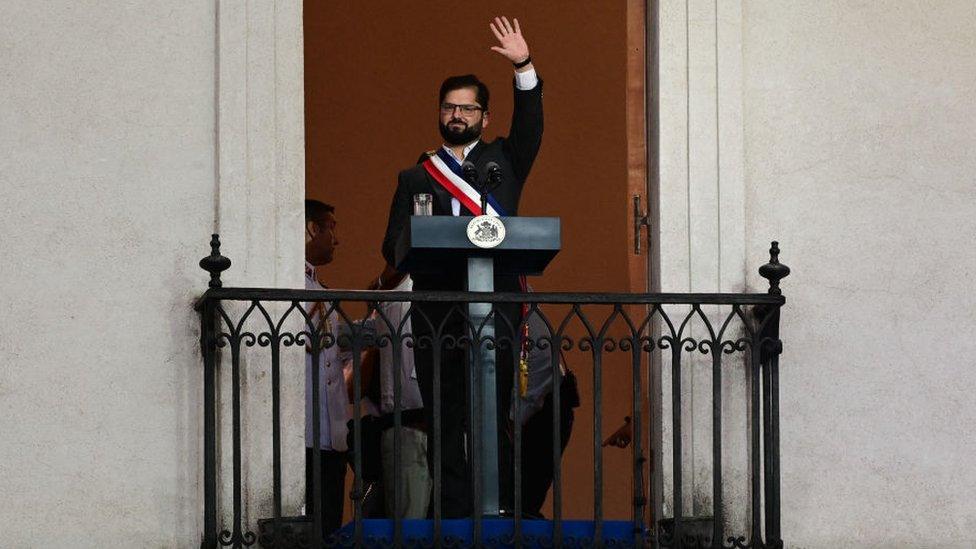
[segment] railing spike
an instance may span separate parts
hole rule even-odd
[[[209,272],[211,277],[209,284],[209,288],[218,288],[222,287],[222,282],[220,278],[220,273],[228,269],[231,265],[231,260],[220,254],[220,241],[219,234],[213,233],[210,243],[211,249],[211,254],[203,258],[199,263],[200,267]]]
[[[772,241],[770,249],[770,261],[759,268],[759,274],[764,278],[769,279],[770,287],[767,293],[781,296],[782,292],[779,286],[779,282],[790,274],[790,267],[780,263],[778,258],[780,251],[777,241]]]

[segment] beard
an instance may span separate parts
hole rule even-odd
[[[445,142],[451,145],[461,145],[469,143],[479,138],[482,132],[482,121],[479,120],[475,125],[468,125],[465,121],[458,119],[452,119],[447,125],[439,121],[439,128],[441,135]],[[463,129],[459,130],[452,129],[448,126],[455,123],[460,123],[464,125]]]

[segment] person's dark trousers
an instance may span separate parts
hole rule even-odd
[[[538,518],[542,518],[541,510],[553,481],[553,462],[552,455],[553,433],[552,423],[553,411],[553,399],[551,393],[546,396],[543,407],[529,419],[523,427],[521,435],[522,457],[521,477],[522,481],[522,508],[523,516]],[[560,395],[560,431],[559,435],[560,455],[564,451],[570,438],[574,417],[573,407],[578,406],[579,399],[573,375],[566,375],[562,381]]]
[[[361,457],[363,489],[363,497],[362,506],[363,518],[385,518],[384,499],[384,488],[382,480],[382,459],[380,442],[382,433],[385,428],[385,419],[365,414],[361,419],[361,449],[362,453]],[[355,421],[351,418],[347,423],[347,446],[350,450],[347,454],[348,463],[351,471],[355,473]],[[375,398],[374,402],[379,402],[379,395],[371,398]],[[378,387],[379,376],[374,376]]]
[[[459,346],[458,339],[467,329],[456,311],[451,312],[451,304],[417,304],[422,313],[415,311],[411,318],[415,335],[421,340],[431,337],[431,326],[438,327],[444,319],[441,341],[418,342],[414,350],[418,379],[424,404],[425,419],[428,426],[438,426],[433,417],[434,345],[440,346],[441,391],[440,395],[441,463],[441,483],[442,513],[445,518],[470,517],[473,508],[469,457],[466,442],[469,390],[468,386],[469,350],[467,345]],[[496,405],[497,411],[499,467],[499,504],[504,509],[512,509],[512,444],[506,428],[511,398],[512,383],[514,376],[514,353],[519,349],[519,339],[510,337],[513,329],[517,330],[520,307],[517,303],[498,306],[498,313],[509,319],[495,321],[495,331],[502,348],[496,350]],[[434,437],[432,429],[428,435],[429,455],[432,478],[434,474]]]
[[[416,344],[414,349],[416,370],[424,406],[425,423],[430,427],[428,434],[428,455],[431,477],[435,475],[434,458],[434,430],[439,428],[440,440],[441,488],[440,492],[442,516],[446,518],[461,518],[470,516],[472,507],[469,464],[467,459],[465,438],[467,409],[467,350],[456,345],[445,345],[440,342],[428,340]],[[440,382],[440,423],[434,421],[434,345],[439,346]],[[417,339],[432,338],[431,332],[423,326],[424,322],[415,314],[411,319]],[[425,313],[431,313],[431,320],[441,321],[444,315],[436,315],[442,307],[438,305],[424,305]],[[445,331],[453,338],[460,334],[460,325],[445,327]],[[436,494],[431,494],[431,513],[433,511]]]
[[[320,466],[321,474],[321,496],[316,500],[313,491],[313,449],[306,447],[306,516],[313,517],[313,512],[320,512],[322,517],[323,529],[327,535],[342,527],[342,521],[344,502],[345,477],[348,460],[347,453],[327,450],[322,450]]]

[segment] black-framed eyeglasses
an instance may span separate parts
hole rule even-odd
[[[483,111],[483,108],[477,105],[471,104],[454,104],[445,102],[440,105],[440,112],[444,114],[453,114],[456,109],[460,109],[461,113],[465,115],[472,115],[479,111]]]

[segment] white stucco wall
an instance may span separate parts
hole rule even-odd
[[[976,5],[970,0],[854,2],[850,1],[784,2],[771,0],[743,2],[743,79],[748,265],[762,264],[768,239],[780,239],[783,259],[794,271],[782,284],[789,303],[784,311],[781,406],[784,532],[790,547],[976,547],[976,440],[971,431],[976,419],[976,295],[973,290],[976,267]]]
[[[203,283],[196,262],[214,220],[213,69],[213,9],[209,2],[181,4],[6,1],[0,11],[0,129],[0,183],[4,193],[0,251],[3,289],[0,384],[0,490],[8,503],[0,512],[5,547],[120,547],[139,539],[148,547],[188,547],[197,536],[199,413],[197,322],[189,305]]]
[[[662,291],[765,291],[766,285],[754,270],[766,261],[769,240],[781,241],[782,261],[794,269],[782,285],[788,301],[783,316],[781,373],[783,533],[789,548],[976,546],[976,473],[970,464],[976,441],[968,432],[976,417],[976,358],[976,301],[971,290],[976,268],[976,154],[976,5],[970,0],[934,2],[817,2],[669,0],[660,2],[660,103],[661,107],[660,276]],[[693,430],[685,439],[685,513],[706,514],[707,510],[687,496],[708,487],[710,427],[695,404],[685,404]],[[692,367],[684,379],[683,398],[709,404]],[[665,418],[664,489],[669,490],[670,436]],[[732,529],[749,515],[730,508],[725,521]],[[727,492],[741,498],[736,479],[730,477]]]
[[[297,2],[220,2],[202,0],[174,2],[5,0],[0,6],[0,280],[4,285],[0,321],[0,490],[7,503],[0,512],[3,547],[198,547],[201,527],[202,376],[199,355],[199,320],[190,307],[207,283],[196,262],[207,253],[209,234],[219,227],[234,265],[224,279],[232,284],[301,287],[303,170],[301,10]],[[251,508],[268,507],[267,480],[258,481]],[[263,396],[250,396],[246,404],[253,407]],[[262,464],[260,456],[248,456],[249,464]]]
[[[973,237],[976,232],[976,7],[971,0],[932,2],[817,2],[670,0],[660,2],[660,278],[662,291],[766,291],[755,269],[766,261],[769,240],[781,241],[782,261],[794,269],[782,285],[788,300],[783,316],[782,419],[783,532],[789,548],[976,546],[976,473],[970,464],[976,441],[968,432],[976,417],[976,358],[976,301],[971,290],[976,268]],[[709,383],[694,364],[683,377],[686,422],[693,430],[684,436],[685,514],[709,514],[697,496],[710,487],[710,427],[702,403],[710,405]],[[745,495],[726,467],[727,526],[735,530],[749,515],[733,505]],[[663,463],[666,512],[670,505],[670,428],[665,417]],[[725,460],[740,453],[742,431],[732,430]],[[664,410],[670,407],[668,360],[664,360]],[[728,391],[725,406],[740,406]]]
[[[708,0],[664,0],[659,3],[659,73],[660,175],[656,199],[659,205],[658,234],[660,292],[744,292],[748,281],[758,279],[754,265],[746,266],[742,134],[741,26],[742,8],[738,2],[715,2]],[[712,357],[685,351],[682,358],[682,508],[684,517],[712,516]],[[727,531],[739,535],[748,533],[749,505],[748,371],[742,353],[723,357],[723,518]],[[662,432],[661,465],[665,516],[671,516],[677,503],[673,501],[671,353],[663,354]],[[731,308],[704,307],[717,332]],[[700,320],[691,321],[686,337],[707,338],[707,330]],[[671,316],[680,324],[689,308],[671,308]]]
[[[223,254],[231,258],[234,264],[222,277],[225,286],[304,288],[304,105],[302,19],[301,3],[290,0],[243,2],[219,1],[218,134],[219,149],[217,231],[221,234]],[[242,446],[243,524],[256,533],[256,520],[272,516],[272,408],[270,350],[262,346],[242,349]],[[281,380],[283,514],[296,515],[304,496],[304,350],[300,347],[282,348],[280,376]],[[218,499],[222,521],[218,529],[232,529],[233,490],[232,465],[232,384],[230,351],[224,349],[218,374],[219,396],[218,421],[221,433],[217,448],[220,459]],[[257,312],[244,327],[257,334],[270,329]],[[244,312],[244,303],[225,304],[236,322]],[[276,322],[288,307],[268,303],[268,311]],[[300,318],[289,317],[300,325]]]

